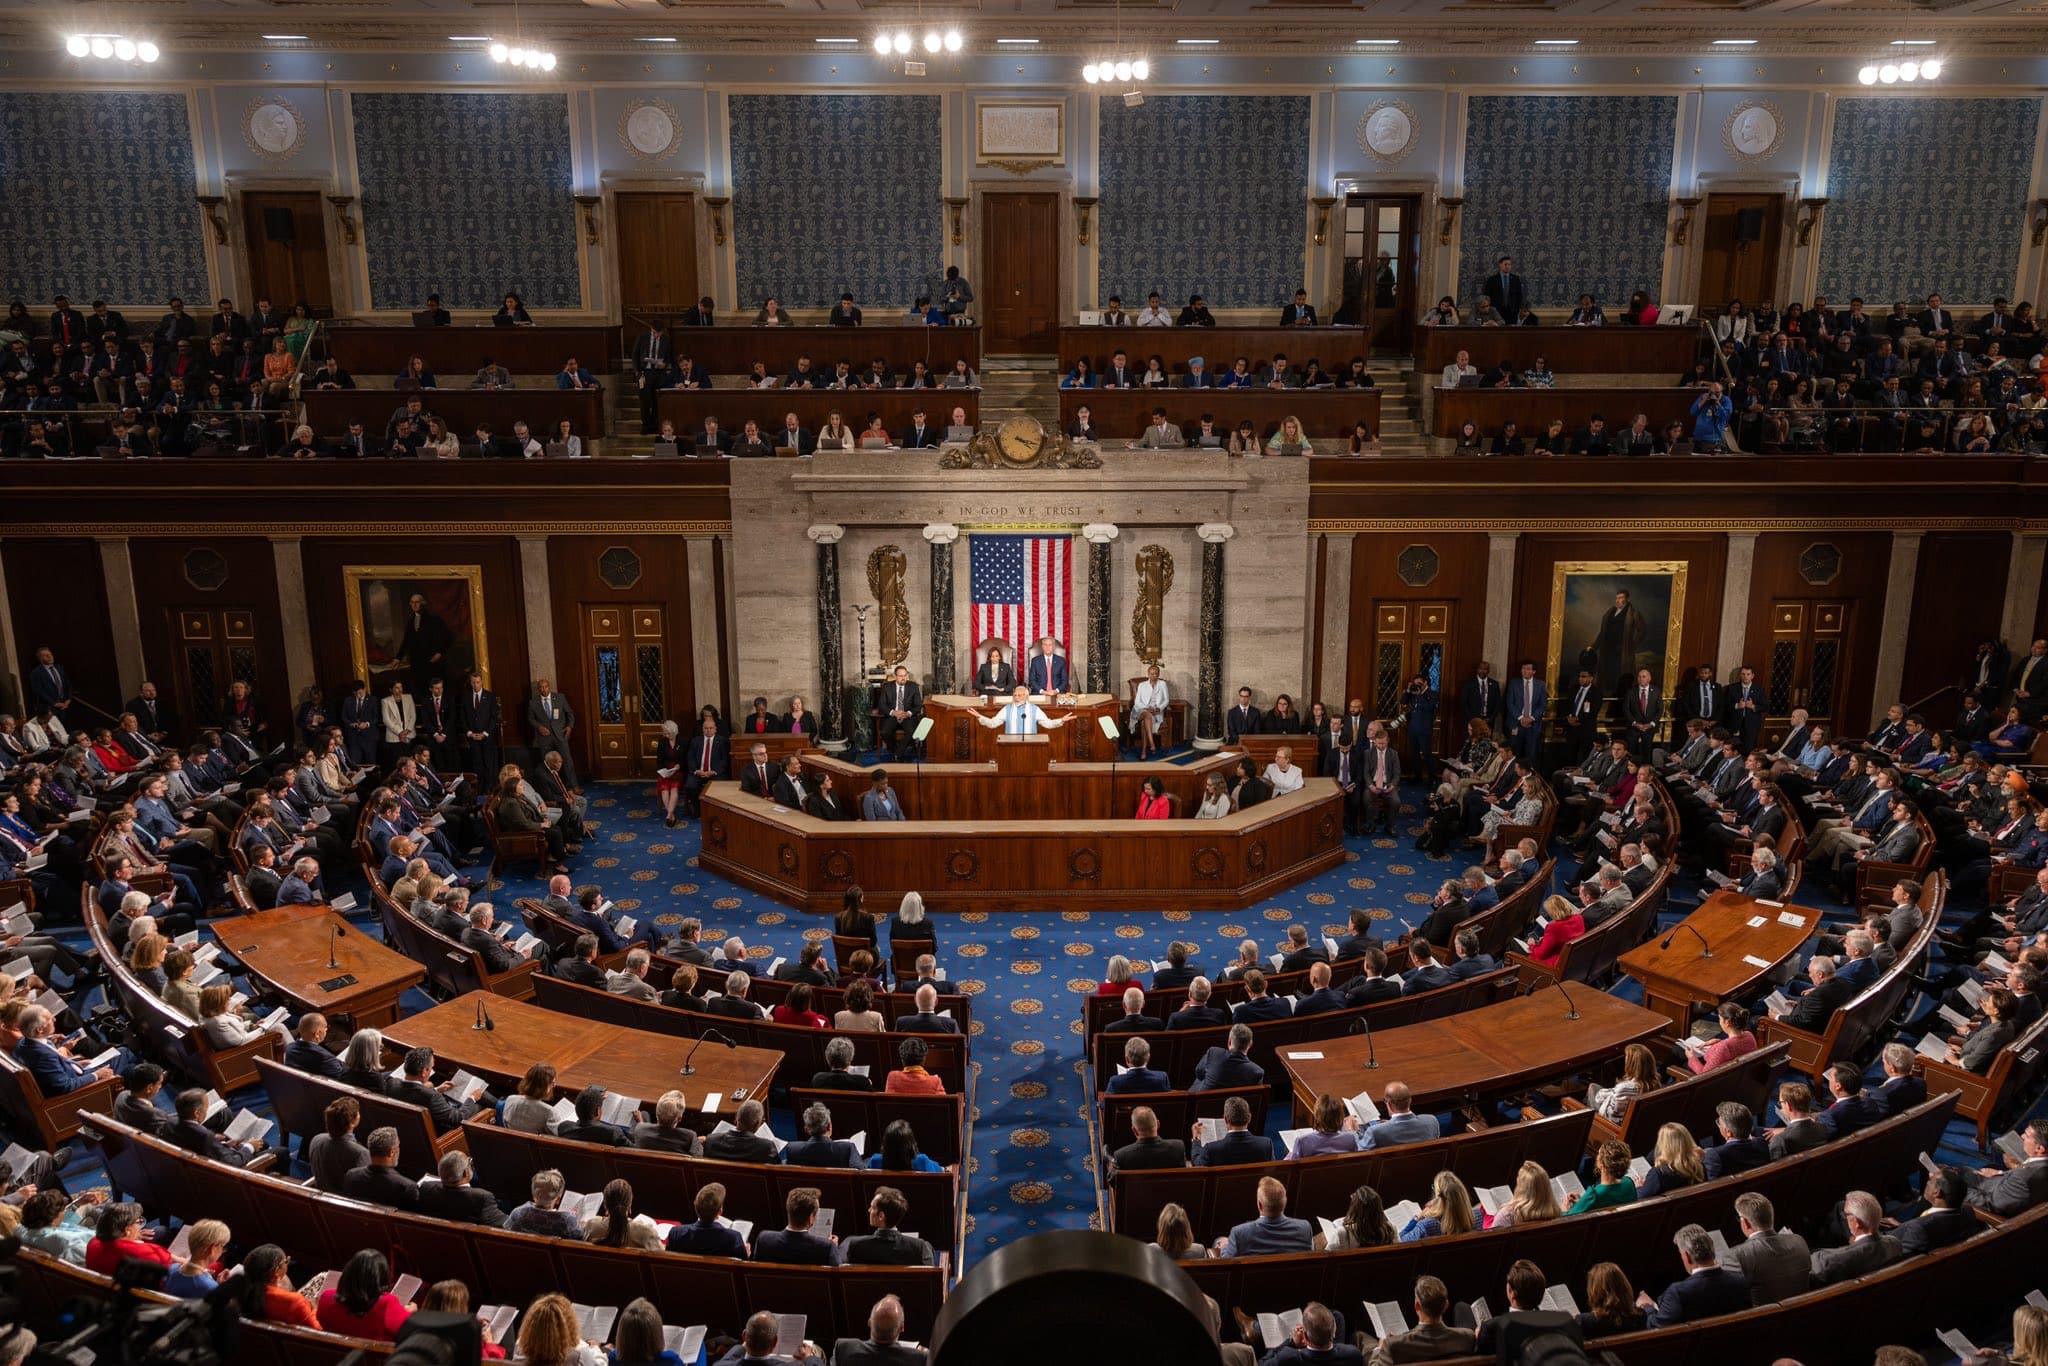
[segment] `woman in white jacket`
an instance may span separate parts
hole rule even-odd
[[[414,700],[406,693],[403,681],[393,681],[389,694],[380,702],[383,742],[387,756],[412,743],[416,730],[416,713]]]

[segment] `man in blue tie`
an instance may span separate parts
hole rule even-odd
[[[1517,320],[1527,302],[1526,284],[1522,277],[1514,273],[1513,258],[1504,255],[1498,260],[1496,272],[1484,280],[1482,292],[1504,319]]]
[[[50,710],[61,720],[67,717],[72,698],[72,690],[67,670],[55,662],[53,652],[48,645],[37,648],[36,667],[29,678],[29,689],[35,712]]]
[[[1057,652],[1055,641],[1048,635],[1039,642],[1039,653],[1032,658],[1027,669],[1027,681],[1030,693],[1051,696],[1066,693],[1070,684],[1067,660]]]
[[[1026,686],[1018,685],[1013,689],[1011,702],[999,709],[993,716],[977,718],[984,727],[992,729],[1003,729],[1007,735],[1035,735],[1041,728],[1054,729],[1064,725],[1071,717],[1054,719],[1029,700],[1030,692]]]

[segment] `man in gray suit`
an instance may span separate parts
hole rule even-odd
[[[882,1297],[872,1308],[868,1319],[869,1333],[867,1339],[840,1338],[833,1345],[830,1358],[831,1366],[923,1366],[929,1356],[924,1349],[902,1345],[899,1340],[904,1326],[904,1311],[900,1300],[893,1294]]]
[[[635,947],[628,952],[623,969],[607,972],[606,993],[644,1002],[656,1001],[658,993],[646,979],[651,960],[648,950],[643,947]]]
[[[1792,1231],[1775,1229],[1774,1207],[1768,1198],[1757,1192],[1745,1192],[1734,1202],[1744,1240],[1730,1249],[1733,1259],[1749,1280],[1752,1304],[1760,1306],[1775,1303],[1805,1292],[1809,1287],[1811,1254],[1804,1238]]]
[[[2035,1119],[2025,1129],[2022,1138],[2026,1158],[2003,1171],[1991,1167],[1963,1174],[1971,1188],[1967,1204],[2009,1218],[2048,1200],[2048,1119]]]
[[[1474,1350],[1474,1335],[1472,1330],[1448,1326],[1443,1321],[1449,1307],[1450,1299],[1446,1285],[1434,1276],[1424,1275],[1417,1278],[1413,1292],[1413,1307],[1417,1326],[1410,1331],[1379,1340],[1369,1360],[1369,1366],[1400,1366],[1404,1363],[1429,1361],[1471,1354]]]
[[[1417,1115],[1412,1112],[1412,1091],[1405,1082],[1388,1082],[1381,1099],[1388,1116],[1367,1128],[1359,1147],[1365,1150],[1389,1147],[1404,1143],[1433,1140],[1441,1136],[1440,1124],[1435,1115]]]
[[[547,677],[536,680],[534,696],[530,700],[526,719],[533,752],[533,763],[539,766],[542,754],[551,750],[560,754],[562,759],[562,781],[566,789],[578,786],[572,757],[568,745],[568,737],[577,719],[566,697],[556,692]]]
[[[1247,1256],[1274,1253],[1310,1251],[1312,1244],[1312,1228],[1306,1221],[1286,1217],[1287,1194],[1284,1185],[1274,1177],[1260,1179],[1257,1188],[1258,1219],[1235,1226],[1227,1237],[1218,1241],[1217,1250],[1219,1256]]]
[[[1368,750],[1359,760],[1362,819],[1358,823],[1368,836],[1377,830],[1392,835],[1392,822],[1399,811],[1400,759],[1398,753],[1390,749],[1388,734],[1383,729],[1372,736]]]
[[[1180,428],[1168,420],[1164,407],[1154,407],[1150,423],[1138,439],[1131,443],[1130,449],[1169,450],[1180,450],[1185,448],[1185,442]]]
[[[1820,1287],[1869,1274],[1898,1259],[1902,1252],[1895,1236],[1882,1232],[1883,1208],[1875,1196],[1866,1191],[1852,1191],[1844,1199],[1844,1216],[1851,1240],[1846,1247],[1823,1249],[1811,1254],[1812,1285]]]

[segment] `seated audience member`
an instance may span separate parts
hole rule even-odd
[[[1109,1078],[1104,1088],[1106,1093],[1116,1095],[1169,1091],[1175,1088],[1165,1072],[1150,1068],[1151,1046],[1145,1038],[1132,1038],[1126,1042],[1123,1050],[1124,1062],[1118,1069],[1117,1075]]]
[[[506,1217],[492,1192],[472,1185],[473,1164],[467,1153],[452,1149],[442,1156],[437,1165],[438,1180],[422,1182],[420,1186],[420,1214],[450,1223],[473,1224],[493,1228],[502,1226]]]
[[[693,1208],[697,1217],[694,1223],[680,1224],[670,1230],[665,1243],[668,1251],[700,1256],[723,1257],[744,1260],[747,1252],[743,1236],[723,1216],[726,1189],[722,1183],[711,1181],[698,1186],[693,1199]]]
[[[370,1151],[354,1137],[361,1117],[360,1103],[352,1096],[342,1096],[329,1103],[323,1114],[324,1132],[313,1137],[304,1154],[313,1174],[313,1184],[317,1189],[330,1193],[341,1194],[347,1178],[351,1173],[370,1166]]]
[[[1751,1305],[1751,1293],[1745,1273],[1718,1265],[1718,1253],[1706,1230],[1697,1224],[1688,1224],[1674,1236],[1683,1274],[1654,1299],[1645,1291],[1639,1294],[1637,1304],[1647,1310],[1647,1327],[1659,1328],[1742,1311]]]
[[[1970,1188],[1966,1203],[1970,1207],[2008,1218],[2030,1209],[2048,1199],[2048,1118],[2035,1118],[2021,1131],[2024,1159],[2016,1160],[2007,1155],[2004,1168],[1987,1167],[1962,1171],[1962,1178]]]
[[[898,1047],[900,1067],[888,1074],[884,1089],[887,1094],[946,1094],[944,1079],[927,1071],[923,1065],[929,1053],[929,1047],[922,1037],[912,1036],[902,1040]]]
[[[932,1246],[922,1238],[903,1233],[899,1227],[908,1210],[908,1202],[897,1187],[881,1186],[876,1189],[868,1204],[869,1223],[873,1233],[846,1236],[837,1247],[836,1260],[843,1265],[930,1266],[936,1264]]]
[[[812,1103],[802,1112],[801,1119],[803,1137],[788,1144],[782,1151],[780,1159],[784,1165],[849,1169],[863,1165],[860,1152],[853,1141],[833,1138],[833,1118],[828,1107],[820,1103]]]
[[[397,1129],[381,1126],[369,1134],[366,1144],[370,1164],[347,1173],[342,1183],[342,1193],[349,1198],[407,1211],[416,1211],[419,1207],[419,1185],[397,1170],[400,1141]]]
[[[1226,1257],[1309,1251],[1312,1245],[1312,1229],[1308,1221],[1287,1217],[1287,1188],[1274,1177],[1263,1177],[1258,1183],[1256,1193],[1257,1218],[1237,1225],[1215,1245],[1216,1255]]]
[[[1111,1155],[1109,1174],[1112,1181],[1117,1173],[1130,1170],[1179,1169],[1187,1166],[1187,1146],[1183,1141],[1164,1139],[1159,1136],[1157,1114],[1148,1106],[1139,1106],[1132,1111],[1131,1120],[1133,1141],[1115,1150]]]
[[[1898,1259],[1903,1254],[1898,1239],[1883,1229],[1885,1218],[1883,1206],[1875,1196],[1866,1191],[1852,1191],[1843,1200],[1843,1217],[1850,1238],[1844,1247],[1818,1249],[1811,1254],[1811,1277],[1815,1288],[1870,1274]]]
[[[1360,1147],[1367,1150],[1395,1146],[1404,1143],[1433,1140],[1441,1136],[1440,1120],[1433,1114],[1417,1115],[1413,1113],[1412,1089],[1405,1082],[1395,1081],[1387,1084],[1382,1093],[1381,1101],[1386,1113],[1385,1117],[1369,1126],[1361,1137]]]
[[[1476,1205],[1464,1183],[1453,1172],[1443,1171],[1438,1173],[1431,1183],[1432,1195],[1419,1212],[1399,1233],[1399,1242],[1423,1241],[1432,1237],[1472,1232],[1476,1226]]]
[[[1814,1117],[1814,1099],[1808,1084],[1801,1082],[1786,1082],[1779,1085],[1777,1108],[1785,1124],[1768,1133],[1771,1156],[1774,1161],[1825,1144],[1832,1136],[1829,1130]]]
[[[785,1197],[786,1226],[779,1230],[763,1230],[757,1233],[752,1260],[763,1263],[797,1265],[829,1266],[834,1259],[837,1237],[822,1237],[812,1231],[821,1204],[821,1191],[814,1187],[795,1187]]]
[[[1251,1107],[1242,1096],[1230,1096],[1225,1102],[1222,1116],[1225,1132],[1223,1138],[1207,1143],[1202,1141],[1202,1125],[1198,1123],[1192,1127],[1191,1161],[1193,1166],[1220,1166],[1272,1161],[1274,1157],[1272,1141],[1267,1136],[1250,1133]]]
[[[614,1179],[603,1187],[601,1211],[585,1219],[583,1229],[585,1240],[595,1246],[628,1247],[649,1251],[663,1250],[663,1240],[654,1222],[647,1215],[634,1213],[634,1196],[632,1186],[625,1179]]]
[[[509,1231],[576,1240],[583,1239],[583,1226],[575,1216],[558,1208],[567,1188],[560,1171],[545,1169],[534,1174],[531,1180],[529,1201],[518,1206],[506,1216],[504,1227]]]
[[[1637,1188],[1629,1173],[1631,1155],[1626,1144],[1610,1138],[1602,1142],[1594,1157],[1596,1183],[1588,1186],[1567,1213],[1574,1214],[1635,1203],[1638,1198]]]

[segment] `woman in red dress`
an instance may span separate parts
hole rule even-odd
[[[1134,818],[1165,820],[1171,817],[1171,803],[1161,779],[1155,776],[1145,779],[1138,800]]]

